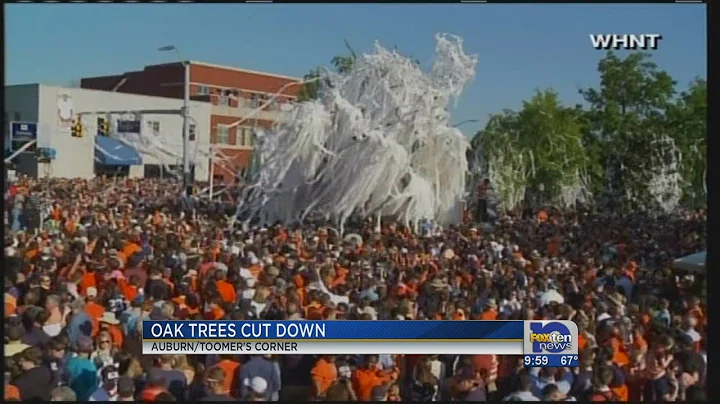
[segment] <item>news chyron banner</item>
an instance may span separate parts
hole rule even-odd
[[[573,321],[524,321],[523,357],[524,365],[528,367],[578,367],[578,327]]]
[[[232,321],[228,320],[208,321],[157,321],[145,320],[143,324],[143,354],[493,354],[522,355],[525,327],[523,321],[316,321]]]

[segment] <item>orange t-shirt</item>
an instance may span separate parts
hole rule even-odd
[[[121,291],[123,295],[128,301],[132,302],[138,294],[138,286],[131,285],[121,278],[118,283]]]
[[[629,358],[622,343],[619,339],[615,338],[611,338],[610,343],[612,347],[614,352],[612,360],[616,365],[623,366],[629,364]]]
[[[611,389],[619,401],[624,402],[628,401],[629,397],[629,390],[627,386],[628,385],[623,384],[619,386],[611,388]]]
[[[85,290],[90,287],[95,287],[97,286],[97,282],[96,278],[95,273],[89,272],[85,272],[78,286],[78,292],[83,294]]]
[[[224,386],[224,391],[231,395],[233,397],[238,397],[237,381],[239,377],[240,363],[232,360],[224,359],[215,365],[216,366],[222,369],[225,375]]]
[[[93,337],[97,335],[99,331],[99,318],[101,318],[105,311],[104,307],[98,304],[93,302],[88,302],[85,307],[85,311],[91,319],[92,325],[92,329],[91,334]]]
[[[10,384],[5,385],[4,399],[7,400],[15,399],[20,400],[21,398],[19,389],[15,386],[11,384]]]
[[[123,333],[121,329],[116,325],[109,325],[108,331],[110,334],[112,342],[112,344],[118,348],[122,348],[124,340]]]
[[[104,307],[98,304],[93,301],[89,302],[85,305],[85,312],[91,317],[97,320],[101,318],[105,312],[105,311]]]
[[[141,401],[154,401],[157,396],[165,391],[163,388],[159,387],[148,387],[141,392],[139,399]]]
[[[338,378],[337,369],[334,363],[330,363],[321,357],[311,371],[312,380],[318,384],[320,389],[320,390],[315,393],[319,396],[325,393],[333,384]]]
[[[229,303],[234,303],[237,301],[237,297],[236,292],[234,286],[225,280],[217,280],[216,285],[220,296],[224,302]]]
[[[498,311],[492,308],[490,308],[483,312],[481,316],[481,320],[496,320],[498,316]]]
[[[579,336],[578,334],[578,349],[581,350],[586,348],[588,341],[581,333]]]
[[[370,401],[372,397],[372,392],[373,388],[391,380],[390,375],[382,375],[377,370],[359,368],[354,371],[352,378],[352,383],[357,396],[358,400],[363,401]]]

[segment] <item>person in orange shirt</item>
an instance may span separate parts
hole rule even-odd
[[[119,321],[114,313],[105,311],[99,321],[99,327],[101,331],[105,330],[110,334],[113,345],[118,348],[122,348],[124,340],[124,336]]]
[[[128,281],[123,277],[118,277],[118,285],[123,295],[127,301],[133,301],[137,296],[139,292],[139,277],[135,275],[131,275]]]
[[[489,299],[488,301],[486,310],[482,313],[481,318],[481,320],[497,320],[498,316],[497,305],[494,299]]]
[[[633,342],[632,346],[633,350],[641,354],[645,354],[648,349],[648,344],[645,338],[645,330],[641,327],[636,327],[633,332],[632,336]]]
[[[221,369],[226,377],[223,379],[224,387],[224,392],[235,398],[239,397],[238,384],[235,382],[239,380],[239,373],[241,365],[236,356],[224,354],[220,356],[220,361],[214,366],[207,370],[209,371],[215,367]]]
[[[105,308],[101,305],[96,302],[98,292],[95,287],[89,287],[86,291],[86,296],[85,311],[92,320],[92,336],[96,336],[100,328],[99,327],[99,320],[105,312]]]
[[[338,379],[338,374],[335,362],[336,357],[333,355],[322,355],[311,370],[311,375],[313,383],[315,397],[320,398],[324,397],[326,395],[327,391]]]
[[[379,355],[366,355],[364,364],[353,372],[352,379],[352,385],[359,401],[370,401],[372,397],[372,391],[374,387],[384,384],[392,380],[392,373],[384,371],[378,370]]]
[[[221,319],[225,316],[225,312],[222,307],[222,299],[219,297],[215,297],[210,301],[208,309],[204,314],[204,318],[208,320],[217,320]]]
[[[76,267],[79,271],[75,273],[77,273],[79,278],[79,282],[77,287],[78,293],[82,294],[87,293],[87,291],[90,287],[97,289],[97,281],[96,272],[81,268],[80,266]]]
[[[223,271],[215,271],[215,277],[216,281],[215,283],[218,291],[223,302],[235,304],[237,301],[237,296],[234,285],[226,280],[226,273]]]
[[[19,389],[15,386],[11,384],[7,384],[6,386],[5,384],[5,390],[4,397],[6,401],[20,401],[21,399]]]

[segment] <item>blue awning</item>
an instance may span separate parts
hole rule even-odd
[[[100,164],[114,166],[142,165],[142,161],[141,157],[137,151],[132,147],[114,138],[106,136],[95,136],[95,161]]]
[[[674,260],[673,265],[676,269],[679,269],[689,271],[701,272],[705,270],[706,266],[706,252],[700,252],[679,258]]]

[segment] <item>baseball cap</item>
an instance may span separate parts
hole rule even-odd
[[[112,365],[104,367],[101,371],[101,375],[104,386],[112,386],[116,384],[119,378],[118,370],[115,366]]]
[[[263,394],[266,392],[268,385],[267,381],[264,378],[255,376],[251,379],[245,379],[244,383],[248,387],[256,394]]]

